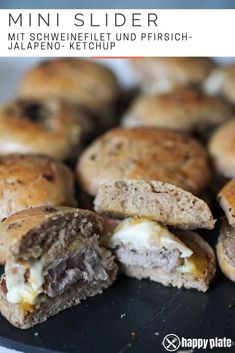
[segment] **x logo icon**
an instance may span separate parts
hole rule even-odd
[[[162,343],[164,347],[167,351],[172,352],[176,351],[180,346],[180,340],[178,336],[174,334],[169,334],[165,336],[162,342]]]

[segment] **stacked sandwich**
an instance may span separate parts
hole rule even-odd
[[[198,228],[213,229],[214,221],[210,210],[206,203],[189,192],[170,184],[154,181],[130,180],[126,181],[107,181],[101,184],[95,201],[95,207],[96,211],[110,218],[110,231],[104,242],[114,253],[120,265],[121,270],[130,277],[134,277],[139,279],[148,278],[166,285],[189,288],[195,288],[202,291],[206,291],[215,274],[215,258],[213,250],[201,236],[191,231]]]
[[[40,207],[21,211],[12,215],[1,224],[0,231],[0,260],[5,263],[5,271],[1,278],[0,289],[0,311],[15,327],[27,328],[46,320],[49,316],[54,315],[60,311],[78,303],[88,297],[101,293],[103,289],[111,285],[116,276],[117,270],[113,257],[110,252],[100,245],[100,240],[105,234],[105,227],[104,220],[92,212],[80,209],[57,207]]]

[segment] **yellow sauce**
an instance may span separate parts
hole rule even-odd
[[[31,312],[31,314],[34,310],[34,305],[31,304],[26,301],[21,301],[20,304],[21,309],[25,312]]]
[[[205,270],[207,267],[207,260],[206,258],[199,255],[193,254],[190,258],[186,259],[185,260],[185,264],[189,266],[192,273],[197,277],[198,277],[202,276],[205,271]]]
[[[132,219],[131,217],[130,225],[134,225],[139,224],[142,222],[144,221],[142,220],[149,220],[147,218],[141,217],[133,217]]]
[[[71,252],[75,252],[83,245],[81,241],[78,239],[74,241],[70,244],[69,249]]]
[[[204,252],[201,252],[195,244],[191,242],[185,237],[184,239],[184,243],[193,251],[193,253],[190,257],[186,258],[185,259],[185,264],[196,277],[199,277],[203,275],[205,271],[205,270],[208,266],[208,259]]]

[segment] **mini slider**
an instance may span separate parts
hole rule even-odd
[[[96,211],[109,217],[119,219],[118,226],[114,227],[115,221],[110,219],[110,236],[106,238],[106,243],[113,251],[120,265],[121,270],[128,276],[140,279],[147,278],[160,283],[177,287],[194,288],[204,292],[208,289],[209,285],[215,274],[215,255],[209,244],[200,236],[188,229],[205,228],[211,230],[214,226],[214,221],[210,210],[206,203],[189,192],[173,185],[155,181],[131,180],[127,181],[105,181],[100,185],[95,202]],[[166,225],[173,227],[168,229]],[[184,229],[179,231],[175,228]]]
[[[3,316],[14,326],[25,329],[44,321],[49,317],[67,308],[77,304],[88,297],[101,293],[103,289],[111,285],[116,277],[117,269],[112,253],[100,245],[100,238],[106,234],[104,219],[90,211],[72,208],[56,207],[38,207],[22,211],[11,216],[0,224],[0,258],[5,261],[5,271],[1,278],[0,287],[0,310]]]

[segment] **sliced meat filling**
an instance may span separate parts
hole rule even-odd
[[[87,282],[88,283],[107,280],[108,276],[106,270],[102,264],[102,260],[95,250],[90,248],[84,248],[72,256],[59,262],[57,265],[50,269],[48,271],[47,275],[45,276],[44,291],[49,297],[54,297],[62,293],[70,286],[75,283],[79,281]]]
[[[5,273],[1,278],[1,280],[0,285],[3,292],[5,295],[7,292],[6,282]]]
[[[124,245],[120,245],[114,248],[114,252],[119,262],[129,265],[148,267],[154,268],[155,267],[160,267],[167,271],[171,271],[177,267],[182,265],[184,261],[180,256],[181,254],[178,249],[173,249],[169,250],[164,247],[158,250],[145,250],[139,251],[129,248]]]

